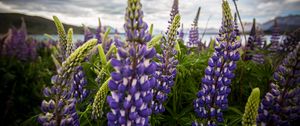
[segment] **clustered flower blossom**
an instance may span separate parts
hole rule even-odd
[[[281,125],[286,126],[298,124],[296,123],[300,118],[300,113],[299,115],[300,107],[300,86],[299,88],[300,80],[300,61],[299,56],[300,58],[300,44],[298,44],[294,50],[288,54],[288,55],[283,61],[281,65],[279,65],[273,76],[274,78],[273,82],[270,85],[270,90],[265,96],[260,105],[259,110],[259,116],[257,120],[258,124],[270,126],[273,125]]]
[[[261,50],[265,47],[266,43],[264,38],[263,35],[263,31],[261,29],[257,29],[256,26],[256,22],[254,18],[253,20],[253,24],[246,46],[245,60],[252,60],[257,63],[261,63],[260,64],[264,63],[264,55],[259,51]],[[254,52],[255,50],[255,54],[249,54]]]
[[[125,21],[124,27],[126,34],[126,42],[124,46],[118,48],[117,58],[112,58],[111,63],[115,70],[116,71],[111,73],[111,77],[112,79],[108,82],[108,86],[112,94],[107,97],[107,102],[111,108],[111,112],[107,113],[108,126],[123,125],[131,126],[132,125],[142,125],[146,126],[149,125],[149,118],[152,113],[151,107],[151,103],[153,96],[151,90],[156,84],[156,80],[154,76],[156,69],[156,63],[151,59],[155,56],[156,52],[154,48],[147,49],[146,43],[150,41],[151,36],[147,30],[148,26],[143,20],[143,16],[142,5],[139,0],[128,0],[128,6],[126,10]]]
[[[273,30],[271,38],[271,47],[270,45],[269,51],[271,51],[271,53],[275,53],[279,51],[280,49],[280,42],[279,44],[280,35],[279,31],[280,31],[279,27],[277,23],[276,18],[274,22]]]
[[[171,27],[171,25],[176,15],[179,14],[179,10],[178,7],[179,9],[179,4],[178,0],[174,0],[173,2],[172,9],[170,15],[170,21],[167,22],[170,24],[167,29],[166,33],[167,35]]]
[[[87,85],[87,81],[85,77],[85,72],[84,74],[83,68],[82,66],[78,66],[76,69],[76,71],[74,73],[73,80],[73,84],[71,88],[71,92],[72,91],[75,98],[77,98],[77,101],[82,101],[87,97],[89,92],[85,87]]]
[[[205,75],[202,80],[201,90],[197,94],[197,98],[194,102],[194,107],[196,114],[201,120],[193,123],[194,126],[202,125],[215,126],[220,122],[223,122],[223,115],[222,111],[228,109],[228,100],[227,98],[231,90],[230,87],[231,81],[235,76],[233,72],[236,68],[236,61],[239,61],[240,55],[237,49],[241,46],[241,42],[239,37],[234,29],[234,23],[232,19],[231,12],[229,5],[227,1],[223,0],[223,19],[222,26],[220,30],[219,36],[217,39],[217,44],[215,48],[215,51],[211,57],[208,62],[208,66],[205,70]]]
[[[158,82],[153,91],[154,99],[152,102],[152,107],[153,113],[157,114],[165,111],[165,109],[163,105],[163,102],[167,100],[167,95],[171,92],[171,88],[174,84],[174,80],[176,76],[176,67],[179,61],[175,59],[175,54],[176,56],[177,52],[175,49],[176,40],[177,36],[177,30],[180,26],[180,16],[176,15],[169,30],[167,37],[167,41],[163,41],[161,46],[162,50],[163,50],[161,55],[157,55],[158,58],[160,62],[157,69],[156,73],[156,77]]]
[[[182,23],[181,28],[179,34],[179,39],[183,40],[184,38],[184,27]]]
[[[188,45],[191,46],[200,46],[201,42],[201,38],[200,40],[199,35],[198,22],[201,8],[199,7],[195,18],[193,22],[192,26],[189,32],[189,40]]]
[[[300,28],[299,28],[292,33],[287,36],[286,37],[281,45],[281,50],[282,52],[286,52],[288,53],[294,50],[298,43],[299,42]]]
[[[43,91],[44,96],[49,99],[47,100],[43,100],[41,105],[41,109],[43,113],[39,115],[38,120],[38,122],[42,124],[43,125],[56,126],[58,125],[63,126],[68,125],[79,126],[80,124],[78,115],[76,111],[76,103],[77,101],[73,93],[73,89],[71,89],[72,85],[71,86],[72,82],[71,82],[76,66],[79,66],[80,64],[84,59],[84,58],[91,49],[96,45],[97,41],[97,40],[94,39],[89,41],[77,49],[62,63],[62,67],[57,69],[57,75],[56,75],[51,78],[52,87],[46,87]]]
[[[15,28],[11,28],[6,35],[5,34],[3,39],[2,37],[0,44],[1,42],[0,53],[1,55],[7,57],[13,57],[15,58],[23,61],[32,60],[36,59],[37,55],[36,49],[37,43],[35,40],[29,41],[28,40],[26,25],[24,19],[22,19],[22,23],[20,28],[19,29]]]
[[[82,42],[87,42],[89,40],[94,38],[94,35],[88,27],[84,26],[84,41]]]

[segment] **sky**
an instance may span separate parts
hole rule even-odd
[[[98,24],[98,17],[100,17],[103,25],[109,25],[123,32],[124,16],[127,4],[127,0],[0,0],[0,13],[9,12],[15,12],[29,15],[45,17],[51,20],[53,15],[58,16],[61,21],[70,24],[80,26],[83,24],[90,27],[96,27]],[[265,22],[278,16],[286,16],[292,14],[300,14],[300,0],[238,0],[237,2],[243,22],[251,22],[253,18],[256,18],[257,22]],[[179,0],[179,11],[185,28],[190,28],[199,6],[202,7],[198,26],[204,29],[209,18],[207,28],[214,28],[218,29],[220,27],[222,14],[221,5],[222,0]],[[141,0],[143,6],[142,8],[144,12],[144,20],[149,24],[154,24],[154,29],[162,31],[166,29],[168,25],[169,15],[173,0]],[[232,0],[229,0],[233,14],[235,11]]]

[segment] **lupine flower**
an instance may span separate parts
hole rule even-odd
[[[85,42],[89,40],[94,38],[94,35],[93,34],[87,26],[83,26],[84,30],[84,42]]]
[[[87,81],[85,77],[85,74],[83,70],[82,66],[78,66],[75,71],[73,78],[73,83],[71,89],[73,92],[74,97],[78,99],[78,101],[83,101],[88,95],[88,90],[85,89],[86,84],[87,86]]]
[[[256,21],[254,17],[251,30],[249,35],[248,40],[246,44],[245,51],[246,49],[245,54],[244,60],[251,60],[252,58],[252,56],[249,51],[253,51],[255,47],[254,42],[255,40],[256,42]]]
[[[169,25],[167,30],[166,33],[167,35],[169,31],[172,23],[175,17],[175,15],[179,14],[179,9],[178,11],[179,6],[178,8],[179,3],[178,0],[174,0],[173,2],[172,9],[170,15],[170,21],[168,21]]]
[[[256,120],[258,113],[258,109],[260,101],[260,92],[259,88],[254,88],[256,89],[253,89],[249,97],[245,107],[245,111],[243,115],[242,121],[242,125],[245,126],[252,126],[256,124]]]
[[[37,57],[36,48],[36,40],[28,41],[26,25],[24,19],[22,19],[22,23],[20,28],[19,29],[13,28],[9,29],[8,33],[4,36],[3,41],[1,45],[2,46],[0,52],[1,55],[7,57],[13,57],[20,60],[25,61],[29,60],[33,60]]]
[[[102,42],[102,38],[101,34],[102,34],[106,31],[103,30],[100,18],[98,18],[98,27],[97,27],[95,36],[98,41],[98,44],[101,44]]]
[[[271,51],[273,53],[278,52],[280,48],[280,42],[279,44],[280,35],[279,31],[280,31],[279,27],[277,23],[277,21],[275,18],[274,23],[273,30],[271,38],[271,45],[269,49],[269,51]]]
[[[167,37],[167,41],[163,42],[161,46],[162,50],[162,55],[157,56],[160,62],[160,64],[158,64],[158,68],[156,73],[156,77],[158,82],[153,91],[154,99],[152,105],[153,103],[152,109],[155,114],[157,114],[165,111],[165,109],[163,105],[163,102],[167,99],[167,95],[171,92],[171,88],[174,84],[174,80],[176,76],[176,67],[178,63],[178,62],[175,58],[175,56],[177,52],[175,49],[176,40],[177,36],[177,31],[180,26],[180,16],[176,15],[170,28]]]
[[[72,77],[72,75],[74,72],[76,66],[80,65],[80,64],[84,59],[84,58],[91,49],[97,44],[97,40],[96,39],[92,39],[77,49],[62,63],[62,67],[57,70],[58,74],[52,77],[51,82],[54,85],[50,88],[45,88],[43,92],[44,96],[49,98],[49,100],[43,100],[42,104],[41,105],[41,109],[43,113],[38,117],[38,122],[44,125],[56,126],[58,125],[63,126],[68,125],[79,126],[79,118],[76,112],[76,101],[73,95],[72,96],[73,91],[69,88],[71,87],[70,82],[69,82]]]
[[[151,103],[153,95],[151,91],[156,84],[156,80],[153,76],[156,70],[156,63],[151,60],[155,56],[156,52],[154,48],[148,50],[145,44],[151,40],[151,36],[147,30],[148,26],[143,20],[143,11],[141,10],[142,6],[139,0],[128,0],[128,6],[126,10],[125,21],[124,27],[126,34],[126,46],[118,48],[118,52],[117,59],[112,57],[111,63],[115,70],[116,71],[111,73],[111,79],[108,84],[108,86],[111,91],[111,96],[107,96],[107,101],[112,111],[107,114],[108,126],[123,125],[131,126],[132,125],[149,125],[149,117],[152,113],[151,107]]]
[[[59,35],[59,45],[58,43],[60,54],[59,59],[60,57],[59,61],[66,61],[64,60],[68,57],[67,54],[67,49],[69,45],[68,45],[66,32],[65,31],[63,25],[56,16],[53,16],[54,22],[57,28],[57,31]]]
[[[273,76],[274,78],[273,82],[270,85],[270,90],[265,96],[260,105],[259,110],[259,116],[257,120],[258,124],[270,126],[283,126],[296,125],[296,123],[300,118],[300,113],[299,115],[300,107],[300,86],[299,88],[300,80],[300,58],[299,60],[300,54],[300,44],[298,44],[294,50],[288,54],[288,55],[283,61],[281,65],[279,65]]]
[[[179,34],[179,39],[183,40],[184,38],[184,27],[182,23],[181,28]]]
[[[263,34],[261,30],[257,30],[256,25],[256,21],[257,20],[253,19],[253,25],[251,29],[250,35],[249,36],[248,41],[246,45],[246,51],[244,60],[253,60],[255,62],[260,63],[264,63],[264,55],[259,52],[259,50],[263,49],[266,43],[263,37]],[[255,54],[250,54],[250,52],[255,52]]]
[[[195,18],[193,22],[192,26],[189,32],[189,40],[188,45],[191,46],[201,46],[201,38],[199,38],[199,34],[198,23],[200,13],[201,7],[199,7]]]
[[[100,88],[97,92],[94,99],[92,107],[92,116],[95,120],[96,119],[102,116],[103,114],[103,113],[102,109],[105,102],[106,97],[109,90],[108,87],[108,82],[109,82],[111,78],[109,78]]]
[[[230,87],[231,81],[235,76],[233,72],[236,68],[236,61],[238,61],[240,57],[239,53],[237,49],[241,46],[240,38],[237,34],[234,28],[231,12],[228,2],[224,0],[222,5],[223,9],[223,19],[222,26],[220,30],[219,36],[217,39],[217,44],[215,48],[215,51],[211,57],[208,62],[208,66],[205,70],[205,77],[202,78],[202,83],[200,91],[197,94],[197,98],[194,102],[194,106],[195,110],[197,116],[200,117],[201,121],[197,121],[192,124],[196,126],[201,125],[216,126],[219,122],[223,122],[223,115],[222,111],[228,109],[228,100],[227,98],[231,90]]]
[[[294,50],[297,45],[299,42],[299,38],[300,28],[298,28],[298,29],[294,31],[294,32],[290,34],[286,37],[281,45],[281,51],[284,52],[288,52],[288,53]]]

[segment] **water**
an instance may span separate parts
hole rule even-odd
[[[215,37],[219,34],[206,34],[202,39],[202,43],[206,41],[207,45],[208,43],[211,39],[215,39]],[[50,38],[46,37],[48,36],[42,35],[30,35],[34,38],[40,41],[44,41]],[[81,42],[84,38],[84,35],[82,34],[74,34],[73,37],[74,42],[78,42],[76,41],[81,40]],[[267,44],[271,42],[270,41],[271,35],[266,35],[264,36],[267,42]],[[185,34],[184,39],[185,42],[189,41],[188,40],[188,34]],[[58,35],[51,35],[51,37],[52,37],[56,40],[58,39]],[[244,36],[241,36],[242,42],[243,46],[245,42]],[[125,37],[125,35],[124,34],[120,34],[120,36],[123,40]],[[113,37],[113,34],[108,35],[111,37]],[[250,35],[246,35],[247,40],[249,36]],[[202,37],[202,35],[199,36]],[[283,37],[280,38],[283,39]]]

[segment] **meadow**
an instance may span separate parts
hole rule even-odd
[[[250,33],[246,35],[240,26],[239,12],[230,6],[227,0],[222,0],[222,10],[221,26],[216,37],[204,40],[199,32],[198,23],[200,10],[195,10],[196,16],[188,33],[184,33],[181,24],[181,14],[178,8],[178,0],[175,0],[171,9],[168,27],[162,34],[153,34],[153,25],[146,23],[141,0],[128,0],[124,18],[124,34],[103,27],[100,20],[95,32],[84,26],[83,40],[74,39],[72,28],[66,29],[56,15],[52,18],[57,30],[57,36],[45,35],[43,39],[37,39],[28,35],[25,20],[20,27],[11,27],[8,32],[0,37],[0,126],[33,126],[37,125],[48,126],[142,126],[184,126],[188,125],[201,126],[297,126],[300,118],[300,29],[284,34],[280,32],[275,19],[274,26],[269,40],[265,35],[255,24],[255,19]]]

